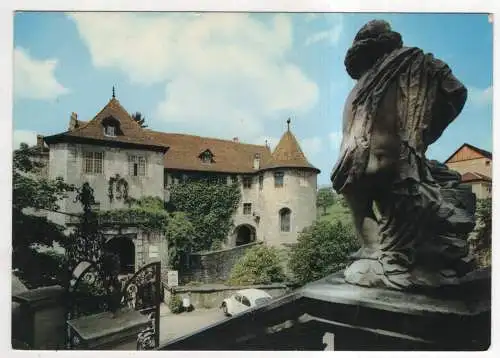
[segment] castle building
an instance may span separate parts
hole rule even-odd
[[[470,185],[477,199],[491,198],[492,178],[492,153],[488,151],[479,148],[467,143],[464,143],[452,154],[448,158],[445,163],[449,168],[458,172],[462,175],[462,182]]]
[[[169,188],[172,184],[193,178],[203,178],[229,184],[236,180],[241,186],[242,198],[233,219],[235,228],[229,234],[225,245],[229,248],[257,241],[276,246],[296,243],[299,232],[314,222],[316,215],[317,175],[320,171],[307,160],[290,128],[290,124],[272,153],[268,145],[253,145],[239,142],[237,138],[225,140],[188,135],[158,132],[139,126],[114,96],[91,121],[80,121],[73,112],[67,131],[42,138],[49,147],[48,174],[50,178],[62,177],[66,182],[80,186],[86,181],[92,186],[100,211],[121,208],[127,205],[121,201],[108,199],[109,178],[119,175],[129,183],[128,196],[135,198],[154,196],[169,200]],[[49,219],[63,225],[68,224],[68,216],[62,213],[81,213],[80,204],[75,202],[74,197],[68,197],[60,202],[61,213],[49,213]],[[136,266],[148,262],[142,258],[147,255],[146,246],[136,233],[131,233],[131,241],[134,245]],[[154,249],[162,255],[166,248]],[[137,250],[143,251],[138,262]]]

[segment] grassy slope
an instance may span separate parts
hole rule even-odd
[[[323,209],[318,207],[318,220],[325,221],[340,221],[344,224],[351,224],[352,220],[350,211],[348,208],[344,207],[337,203],[327,208],[326,215],[323,215]]]

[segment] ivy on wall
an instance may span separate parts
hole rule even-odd
[[[194,229],[193,250],[198,251],[210,250],[220,246],[221,242],[225,241],[230,231],[233,227],[232,217],[237,208],[241,198],[241,193],[239,185],[235,183],[229,185],[224,183],[211,183],[204,181],[190,181],[172,185],[170,191],[170,204],[172,211],[185,212]]]
[[[135,226],[145,231],[156,231],[165,232],[168,220],[168,214],[164,208],[162,199],[155,197],[144,197],[140,199],[131,199],[128,201],[129,207],[127,208],[109,210],[105,211],[101,211],[98,213],[100,225],[117,226]]]
[[[115,198],[119,200],[122,199],[126,202],[129,198],[128,193],[129,185],[127,181],[118,174],[109,178],[108,185],[108,197],[111,203]]]

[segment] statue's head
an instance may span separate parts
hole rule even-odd
[[[367,70],[371,69],[376,62],[385,55],[403,46],[402,39],[399,33],[392,31],[390,24],[383,20],[372,20],[363,26],[356,35],[352,45],[348,51],[344,62],[348,73],[354,79],[359,79]]]

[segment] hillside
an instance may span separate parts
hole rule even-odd
[[[352,219],[351,214],[349,208],[342,206],[339,202],[335,202],[332,206],[328,207],[326,211],[326,215],[323,215],[323,210],[318,207],[318,220],[323,221],[340,221],[344,224],[352,224]]]

